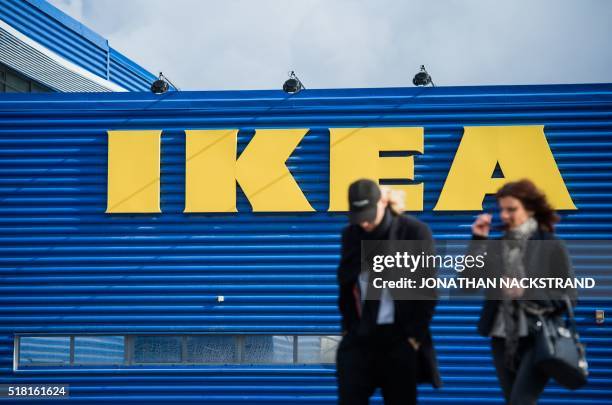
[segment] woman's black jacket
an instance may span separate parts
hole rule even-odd
[[[552,233],[539,228],[529,239],[523,261],[525,269],[525,277],[532,278],[544,277],[563,278],[575,278],[568,253],[563,241],[559,239]],[[504,270],[500,240],[490,240],[473,234],[469,250],[471,254],[476,255],[486,251],[485,268],[477,270],[471,269],[470,272],[497,278],[504,276]],[[576,289],[558,290],[545,290],[527,291],[523,299],[528,301],[530,305],[548,309],[553,312],[562,313],[566,308],[564,297],[568,297],[575,304],[576,296]],[[485,299],[478,324],[478,333],[483,336],[489,336],[495,321],[500,303],[500,290],[492,291],[486,290]],[[475,276],[473,274],[461,274],[465,277]]]
[[[412,336],[420,343],[417,368],[418,375],[417,379],[418,383],[429,382],[435,387],[441,386],[441,382],[429,327],[437,302],[434,290],[433,299],[421,300],[394,300],[395,323],[403,333],[402,340]],[[361,270],[361,240],[367,238],[365,233],[359,225],[349,225],[342,231],[342,241],[341,258],[338,268],[339,293],[338,304],[341,315],[343,333],[355,334],[358,328],[360,320],[359,308],[360,302],[360,291],[358,281],[358,277]],[[388,238],[392,240],[413,240],[428,241],[433,250],[433,241],[431,231],[427,225],[414,217],[406,215],[393,215]]]

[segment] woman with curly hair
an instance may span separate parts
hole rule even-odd
[[[487,252],[484,270],[489,277],[515,278],[544,276],[551,277],[574,278],[566,248],[554,233],[554,226],[560,219],[541,191],[528,179],[506,183],[496,194],[504,234],[499,242],[487,243],[492,216],[486,213],[478,216],[472,226],[472,237],[471,252],[475,254]],[[534,365],[534,337],[537,320],[536,313],[548,316],[559,316],[567,310],[565,302],[575,302],[576,290],[557,290],[535,291],[518,288],[508,288],[503,290],[487,291],[478,326],[479,334],[491,338],[492,355],[497,375],[507,404],[516,405],[536,404],[550,377]]]

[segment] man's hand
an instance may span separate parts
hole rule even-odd
[[[408,342],[412,347],[415,351],[418,351],[420,347],[420,343],[414,338],[412,337],[407,338]]]

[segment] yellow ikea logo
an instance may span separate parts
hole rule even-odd
[[[309,129],[258,129],[245,150],[237,157],[238,129],[222,130],[186,130],[185,213],[236,212],[236,182],[240,185],[255,212],[308,212],[314,210],[284,163],[305,135]],[[505,181],[529,178],[545,192],[555,209],[576,209],[559,171],[545,136],[543,126],[480,126],[465,127],[462,139],[435,207],[434,211],[452,211],[481,210],[484,197],[495,192]],[[424,154],[424,131],[422,127],[330,128],[330,152],[329,211],[346,211],[348,207],[346,194],[349,184],[360,178],[414,180],[414,156],[379,156],[382,151],[403,151]],[[161,130],[108,131],[108,180],[107,213],[160,213],[160,144]],[[425,184],[391,186],[405,192],[407,210],[422,211]],[[491,178],[497,163],[503,171],[505,178]]]

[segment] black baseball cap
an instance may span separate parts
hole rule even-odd
[[[381,192],[377,183],[368,179],[361,179],[352,183],[349,187],[348,193],[349,205],[349,221],[353,224],[358,224],[366,221],[370,222],[375,220],[377,212],[377,204],[381,197]]]

